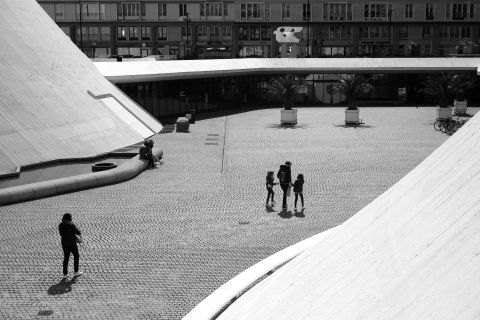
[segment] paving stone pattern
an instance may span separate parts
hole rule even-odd
[[[0,208],[0,319],[180,319],[213,291],[231,278],[262,259],[297,242],[342,223],[382,193],[418,164],[449,137],[432,129],[436,111],[432,108],[362,108],[361,117],[366,124],[356,128],[344,126],[344,110],[340,108],[299,108],[297,126],[280,126],[280,109],[265,109],[209,118],[190,125],[190,133],[178,133],[170,130],[153,138],[164,151],[164,159],[157,169],[147,170],[134,179],[124,183],[7,206]],[[287,160],[293,161],[292,174],[304,173],[306,209],[303,214],[293,215],[293,198],[289,198],[289,212],[280,214],[281,190],[275,186],[277,204],[273,209],[265,207],[265,175],[268,170],[278,171],[278,166]],[[60,283],[62,255],[57,227],[64,212],[71,212],[76,224],[84,233],[84,243],[80,245],[80,268],[86,273],[74,282]]]

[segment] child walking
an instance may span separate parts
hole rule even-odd
[[[296,210],[298,197],[300,196],[302,206],[302,210],[305,209],[304,204],[303,189],[304,179],[303,174],[299,174],[297,177],[297,178],[293,185],[293,190],[295,194],[295,203],[294,201],[295,206],[295,210]]]
[[[267,173],[266,180],[267,196],[266,204],[268,207],[270,197],[271,197],[272,206],[275,201],[274,200],[274,195],[273,186],[279,183],[275,183],[274,180],[274,171],[268,171]]]

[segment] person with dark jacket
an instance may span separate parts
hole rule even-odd
[[[144,159],[149,161],[147,167],[151,168],[155,168],[155,164],[153,152],[153,140],[148,139],[144,141],[144,145],[140,147],[139,154],[140,159]]]
[[[303,189],[304,179],[303,174],[299,174],[297,177],[297,178],[293,185],[293,191],[295,194],[295,209],[296,211],[298,197],[300,196],[301,201],[302,205],[302,210],[306,208],[304,206]]]
[[[81,234],[80,230],[73,224],[72,219],[72,215],[69,213],[65,213],[63,216],[62,221],[59,225],[59,231],[61,238],[61,243],[64,254],[63,267],[63,278],[66,279],[68,274],[68,266],[70,254],[73,254],[74,260],[74,277],[81,276],[83,273],[79,271],[79,253],[77,244],[78,240],[77,235],[80,236]]]
[[[287,160],[284,165],[280,165],[280,168],[277,174],[277,178],[279,179],[281,190],[282,188],[283,194],[283,201],[282,205],[283,209],[287,209],[287,195],[288,189],[291,185],[292,178],[291,177],[291,162]]]

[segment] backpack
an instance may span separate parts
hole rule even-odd
[[[278,172],[277,175],[278,180],[279,178],[280,183],[284,183],[285,181],[286,173],[283,169],[282,167]]]

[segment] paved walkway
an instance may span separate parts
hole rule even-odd
[[[168,133],[155,136],[156,145],[164,150],[163,164],[157,169],[145,171],[136,178],[124,183],[7,206],[0,208],[0,319],[179,319],[214,290],[234,276],[262,259],[294,243],[342,223],[396,182],[449,137],[433,129],[434,108],[362,108],[361,116],[366,124],[358,128],[344,127],[343,108],[299,108],[299,124],[294,127],[279,126],[279,109],[258,110],[202,120],[191,126],[191,133]],[[294,215],[293,210],[281,215],[278,204],[274,209],[264,207],[265,196],[264,178],[267,170],[275,170],[286,160],[293,161],[292,174],[304,173],[306,209],[303,214]],[[57,227],[64,212],[72,212],[75,224],[84,232],[84,242],[81,246],[81,269],[86,273],[73,283],[61,284],[61,252]],[[280,190],[276,188],[276,199],[280,201]]]

